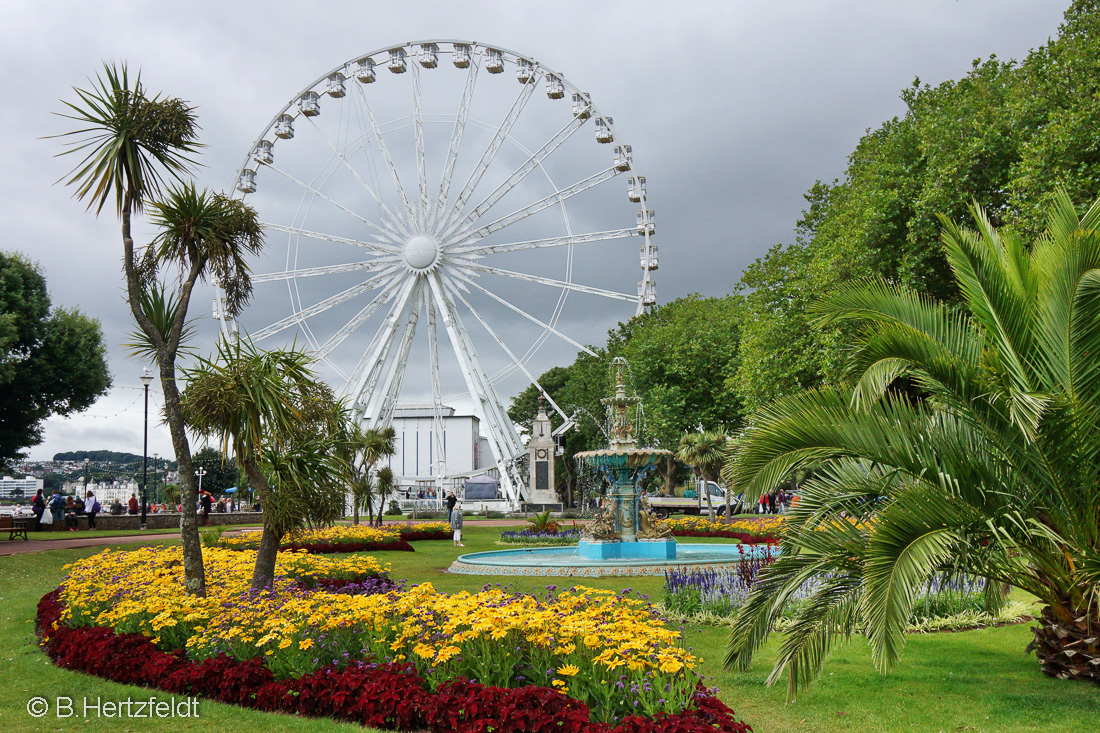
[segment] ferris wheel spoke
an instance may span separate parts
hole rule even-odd
[[[388,427],[391,423],[393,414],[405,375],[409,354],[419,319],[422,301],[421,292],[423,286],[422,281],[418,281],[409,305],[409,311],[406,318],[400,342],[378,391],[383,397],[378,409],[371,412],[369,428]]]
[[[388,207],[369,184],[362,178],[357,170],[346,157],[320,128],[311,117],[305,117],[315,132],[341,161],[344,166],[374,200],[379,207],[387,216],[386,220],[399,221],[392,213]],[[405,235],[410,236],[411,232]]]
[[[637,295],[630,295],[604,289],[538,276],[526,274],[479,264],[474,262],[462,261],[461,266],[466,269],[545,285],[556,288],[569,290],[614,299],[622,300],[634,303],[637,299]]]
[[[587,118],[575,117],[561,129],[510,176],[482,201],[462,220],[452,224],[447,231],[441,233],[441,237],[446,237],[452,231],[470,226],[489,211],[496,203],[521,182],[551,154],[585,124]]]
[[[395,262],[394,258],[379,258],[379,259],[327,266],[322,266],[255,275],[251,276],[251,282],[254,284],[318,276],[351,272],[377,270],[391,265]]]
[[[542,321],[513,304],[485,288],[474,280],[455,270],[450,274],[486,294],[491,298],[544,329],[552,333],[573,346],[593,356],[598,355],[588,347],[574,340],[550,325]]]
[[[303,324],[306,320],[322,313],[363,293],[375,289],[388,280],[388,275],[392,274],[396,267],[391,267],[363,282],[342,291],[279,321],[251,334],[252,340],[259,342],[293,326]]]
[[[438,193],[429,223],[431,227],[435,227],[443,213],[449,194],[454,169],[459,154],[472,99],[480,63],[475,58],[470,65],[458,111],[452,131],[451,139]]]
[[[386,317],[376,333],[352,377],[356,384],[354,392],[355,409],[365,414],[370,405],[375,389],[380,378],[402,318],[420,278],[406,277]]]
[[[308,192],[327,202],[361,222],[368,226],[379,234],[392,240],[397,241],[393,234],[377,224],[367,219],[331,198],[322,192],[303,182],[279,168],[273,165],[268,165],[270,169],[281,175]]]
[[[307,238],[346,244],[382,253],[384,255],[394,255],[399,254],[401,250],[392,244],[379,241],[370,241],[354,239],[332,235],[296,227],[266,222],[260,222],[264,228],[299,235]]]
[[[636,229],[630,228],[585,234],[547,238],[489,245],[474,244],[448,250],[447,255],[462,255],[481,256],[530,249],[546,248],[604,241],[631,237],[637,235]]]
[[[376,119],[363,91],[361,85],[356,84],[354,87],[371,124],[372,132],[385,162],[390,171],[394,186],[402,200],[410,225],[415,225],[416,217],[392,158]]]
[[[396,291],[389,286],[397,281],[401,277],[401,273],[391,276],[389,283],[382,285],[383,290],[366,306],[343,326],[320,347],[317,352],[319,357],[326,357],[371,318],[378,309],[394,297]]]
[[[526,367],[522,360],[515,355],[505,342],[479,313],[462,295],[457,289],[451,288],[451,295],[466,306],[486,331],[508,356],[514,364],[546,398],[552,406],[565,420],[569,418],[547,392],[541,386],[538,381]]]
[[[466,241],[481,239],[490,234],[511,225],[545,209],[560,203],[618,175],[621,171],[613,166],[602,171],[516,211],[471,232],[468,229],[452,237],[452,241]]]
[[[413,83],[414,109],[413,119],[417,169],[419,200],[416,214],[416,218],[420,231],[425,230],[428,208],[428,198],[422,103],[419,63],[411,64]]]
[[[486,171],[492,163],[497,153],[534,91],[535,83],[531,81],[523,84],[519,95],[477,164],[456,200],[450,207],[442,225],[444,229],[449,229],[451,221],[461,212]]]

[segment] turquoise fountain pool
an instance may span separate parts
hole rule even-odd
[[[657,561],[650,559],[587,559],[579,555],[576,546],[536,548],[524,548],[472,553],[459,556],[449,568],[449,572],[474,575],[559,577],[564,576],[593,577],[616,576],[650,576],[663,575],[667,569],[717,569],[734,568],[740,559],[762,555],[766,551],[764,546],[728,544],[687,544],[676,542],[676,557]]]

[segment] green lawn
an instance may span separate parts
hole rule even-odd
[[[1022,653],[1031,634],[1026,625],[976,631],[912,636],[898,669],[886,677],[873,670],[866,645],[857,640],[834,655],[826,665],[823,679],[787,706],[783,687],[766,688],[763,684],[774,649],[766,649],[749,673],[730,673],[720,668],[726,630],[694,626],[685,630],[688,644],[703,661],[701,670],[721,691],[720,697],[759,733],[778,731],[1100,731],[1100,687],[1055,681],[1040,675],[1035,659]],[[100,551],[100,547],[0,557],[0,647],[8,684],[0,687],[0,724],[6,730],[228,730],[320,731],[362,729],[338,723],[254,712],[212,702],[200,702],[198,720],[177,719],[173,721],[85,719],[30,718],[25,709],[31,696],[101,696],[112,701],[151,693],[51,667],[33,640],[32,621],[37,600],[61,580],[64,564]],[[379,553],[375,555],[392,564],[394,577],[433,584],[442,591],[477,590],[494,578],[446,574],[445,569],[459,553],[501,549],[494,544],[501,528],[468,526],[464,531],[465,548],[456,548],[446,541],[416,542],[417,553]],[[610,579],[584,581],[588,585],[619,590],[627,586],[659,600],[663,579],[635,578],[625,581]],[[511,587],[527,592],[544,592],[546,579],[512,578]],[[575,584],[568,579],[558,579],[558,587]]]

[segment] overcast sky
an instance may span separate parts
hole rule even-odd
[[[141,368],[120,346],[131,326],[123,299],[118,224],[113,215],[92,216],[57,181],[75,161],[53,157],[63,145],[44,136],[69,130],[71,123],[54,115],[106,60],[127,61],[149,87],[196,104],[206,147],[196,179],[201,186],[228,190],[251,145],[288,101],[318,77],[367,51],[424,39],[459,39],[500,46],[531,57],[588,92],[602,114],[614,116],[616,141],[632,144],[635,172],[647,176],[649,206],[656,212],[660,262],[657,291],[661,303],[692,292],[715,296],[728,293],[746,265],[776,243],[788,241],[808,187],[842,175],[846,158],[863,132],[904,111],[898,93],[916,77],[931,84],[962,77],[977,57],[1020,58],[1056,33],[1065,4],[1048,0],[800,0],[757,2],[444,2],[143,2],[49,3],[7,0],[0,30],[2,191],[5,204],[4,249],[22,251],[42,265],[54,304],[78,308],[101,321],[109,346],[115,389],[83,415],[48,420],[44,443],[30,450],[35,459],[78,448],[142,452]],[[638,277],[637,238],[579,263],[578,281],[628,291]],[[574,338],[589,344],[630,312],[601,300],[572,297],[558,324]],[[612,181],[621,210],[579,200],[568,215],[581,232],[631,225],[635,206],[625,201],[625,175]],[[559,188],[607,166],[608,148],[564,154],[553,174]],[[569,100],[562,100],[559,119],[521,118],[515,129],[530,131],[519,142],[535,148],[569,118]],[[478,80],[479,102],[510,105],[519,87],[510,67],[508,84]],[[529,364],[534,374],[571,359],[576,350],[553,339]],[[151,389],[150,453],[171,454],[168,430],[156,422],[160,386]],[[526,349],[520,319],[487,307],[499,334]],[[462,90],[463,76],[443,62],[432,77]],[[527,302],[521,292],[502,284],[506,299],[545,307],[535,285]],[[552,265],[533,258],[526,271],[561,277]],[[196,296],[193,313],[210,319],[210,295]],[[543,237],[533,216],[530,227],[503,241]],[[407,92],[400,92],[394,114],[412,114]],[[394,93],[383,70],[371,93]],[[514,379],[500,385],[505,402],[522,384]],[[261,207],[261,218],[272,223],[292,219]],[[435,88],[424,87],[425,113],[437,102]],[[322,170],[322,162],[293,174],[311,179]],[[431,166],[442,167],[443,150],[431,149]],[[442,100],[437,111],[454,113],[456,105]],[[466,323],[479,345],[487,334]]]

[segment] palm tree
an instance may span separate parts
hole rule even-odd
[[[165,411],[180,472],[183,513],[181,525],[186,587],[190,593],[205,594],[205,580],[196,513],[197,490],[176,380],[176,362],[187,333],[187,310],[193,286],[212,272],[227,289],[227,311],[235,314],[251,293],[248,272],[241,259],[244,253],[257,251],[264,241],[254,212],[245,205],[217,194],[197,193],[193,185],[170,189],[166,202],[153,201],[165,188],[166,175],[177,179],[195,163],[189,156],[199,149],[194,109],[181,99],[147,95],[139,76],[131,83],[126,66],[107,65],[90,90],[75,89],[79,103],[64,102],[74,114],[64,115],[86,126],[65,135],[79,136],[65,153],[84,154],[65,182],[77,186],[76,196],[99,214],[112,194],[121,220],[127,299],[141,335],[139,348],[157,364],[165,402]],[[153,210],[153,220],[163,231],[139,258],[131,233],[131,217],[149,205]],[[166,297],[156,275],[160,266],[169,262],[179,263],[179,292]],[[160,290],[160,309],[153,295]]]
[[[394,476],[392,469],[387,466],[379,469],[375,475],[377,491],[379,495],[379,508],[377,514],[377,526],[382,526],[386,499],[393,492],[395,487]]]
[[[373,494],[375,486],[373,475],[374,467],[381,458],[394,455],[395,451],[396,432],[393,427],[365,430],[360,425],[352,425],[349,430],[349,445],[353,452],[349,458],[351,473],[349,480],[352,492],[354,517],[354,524],[359,524],[359,512],[362,507],[369,512],[370,521],[373,525]]]
[[[297,350],[262,352],[244,337],[234,342],[219,341],[216,360],[199,359],[196,368],[184,370],[189,381],[181,399],[188,425],[199,434],[220,439],[224,453],[231,447],[263,506],[264,527],[251,585],[255,591],[264,588],[273,580],[278,546],[285,534],[306,522],[331,523],[342,510],[346,469],[333,445],[345,440],[346,413],[327,387],[319,383],[311,369],[311,357]]]
[[[1100,201],[1080,220],[1063,192],[1052,209],[1046,234],[1030,248],[1013,233],[996,231],[980,209],[974,208],[976,232],[943,220],[945,251],[969,315],[917,293],[880,282],[844,288],[820,307],[821,322],[853,321],[861,327],[852,358],[853,390],[821,389],[781,399],[754,414],[725,473],[756,494],[771,489],[797,468],[817,467],[783,533],[781,557],[769,567],[739,613],[729,641],[726,664],[746,668],[790,596],[811,578],[817,585],[783,643],[769,683],[787,671],[789,696],[820,673],[827,651],[856,632],[867,634],[876,666],[885,671],[895,666],[904,645],[908,618],[917,594],[935,574],[985,577],[991,599],[1007,583],[1036,595],[1044,605],[1029,649],[1036,650],[1043,673],[1100,682],[1097,590],[1100,572],[1100,348]],[[912,388],[894,389],[902,377]]]
[[[729,438],[724,430],[685,433],[681,438],[676,456],[679,460],[692,467],[695,476],[703,481],[703,490],[706,496],[709,517],[713,519],[714,511],[708,481],[718,481],[720,477],[719,472],[724,460],[724,449]]]

